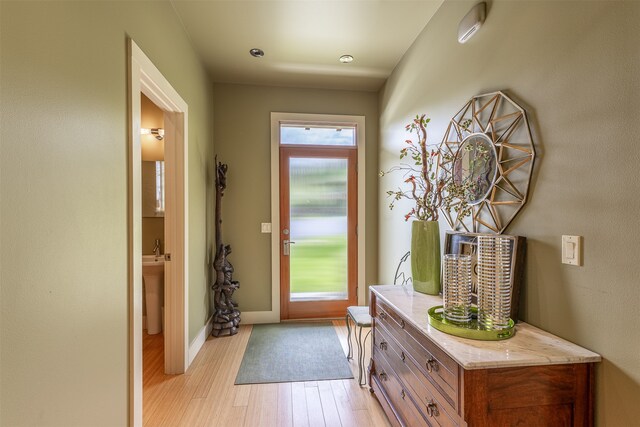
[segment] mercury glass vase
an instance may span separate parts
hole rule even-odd
[[[471,256],[464,254],[445,254],[443,258],[443,315],[445,320],[455,324],[469,324],[471,320],[472,287],[471,268]]]

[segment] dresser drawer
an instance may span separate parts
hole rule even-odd
[[[415,328],[407,322],[385,303],[376,301],[376,322],[386,328],[391,335],[398,338],[399,342],[414,359],[418,368],[423,375],[431,380],[448,399],[457,412],[458,406],[458,364]]]
[[[378,324],[375,329],[373,343],[380,354],[384,356],[385,360],[391,367],[398,377],[403,386],[409,388],[416,405],[428,421],[439,426],[454,427],[458,425],[458,417],[455,407],[450,400],[437,389],[421,372],[417,367],[415,362],[405,350],[382,325]]]
[[[395,408],[402,424],[408,427],[428,425],[437,425],[427,423],[413,401],[409,390],[404,388],[398,379],[397,375],[381,353],[374,348],[373,351],[373,356],[377,379],[392,407]]]
[[[387,418],[392,427],[404,427],[397,412],[395,408],[391,404],[384,388],[383,388],[379,379],[373,371],[370,380],[371,392],[375,395],[382,407],[387,416]]]

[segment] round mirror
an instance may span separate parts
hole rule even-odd
[[[483,133],[473,133],[463,140],[455,156],[453,164],[453,179],[455,183],[463,187],[467,198],[468,205],[476,205],[483,201],[489,194],[492,188],[497,175],[497,154],[493,142],[488,136]]]
[[[438,165],[444,176],[454,184],[445,196],[449,198],[449,205],[441,210],[451,229],[480,233],[492,232],[502,234],[524,205],[526,201],[532,174],[535,155],[534,145],[525,110],[500,91],[474,96],[452,117],[442,140]]]

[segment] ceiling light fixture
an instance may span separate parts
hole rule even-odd
[[[262,58],[265,54],[263,50],[258,48],[251,48],[249,52],[252,56],[258,58]]]
[[[340,56],[339,61],[342,63],[351,63],[354,59],[352,55],[348,55],[347,54]]]
[[[141,135],[154,135],[157,140],[162,140],[164,137],[164,129],[160,128],[153,128],[149,129],[145,128],[141,128]]]

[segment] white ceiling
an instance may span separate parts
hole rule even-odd
[[[170,0],[198,53],[216,82],[376,91],[380,88],[393,69],[444,0],[199,0]],[[254,58],[249,55],[250,48],[262,48],[265,52],[264,58]],[[337,59],[344,54],[354,55],[355,60],[350,64],[342,64]]]

